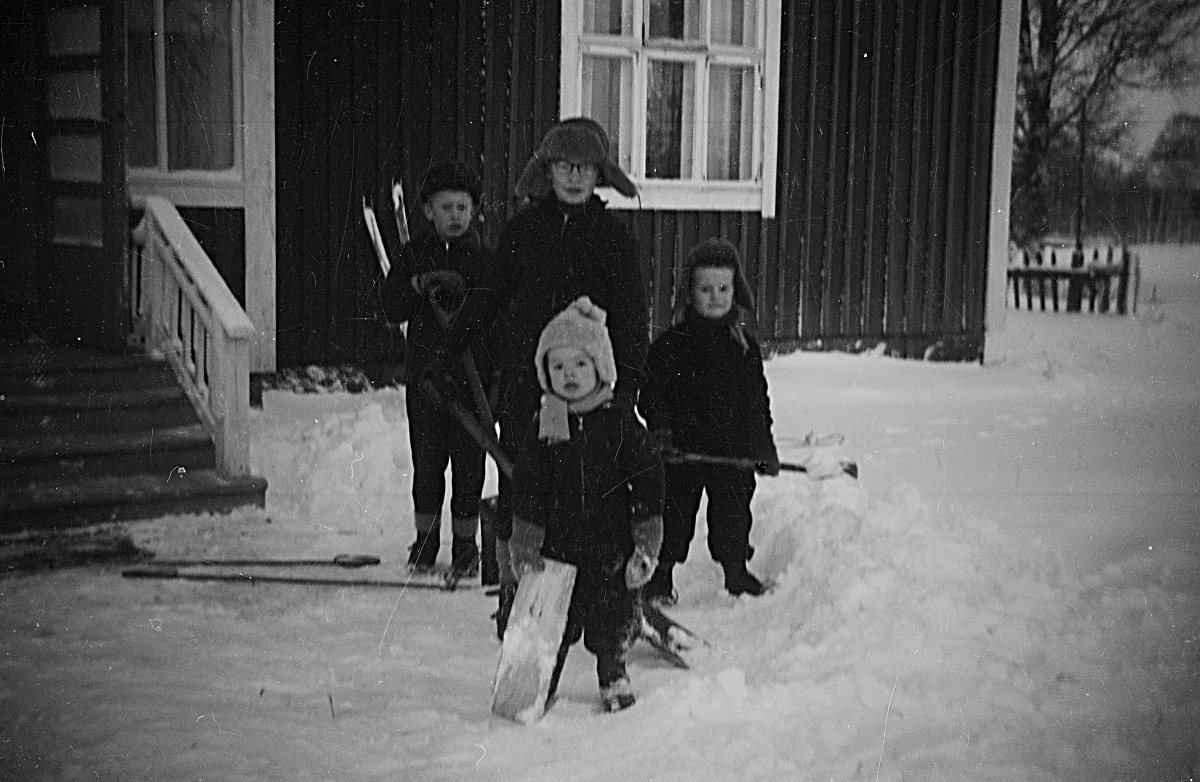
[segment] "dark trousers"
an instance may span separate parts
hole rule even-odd
[[[702,494],[707,494],[708,547],[713,559],[719,562],[745,562],[753,552],[748,542],[752,522],[750,504],[757,484],[753,470],[705,465],[665,464],[664,537],[660,559],[664,562],[684,562],[695,533],[696,521]]]
[[[596,656],[598,681],[602,688],[626,675],[625,660],[627,652],[637,635],[637,620],[635,606],[636,593],[627,589],[624,580],[624,562],[619,562],[612,571],[606,568],[582,566],[577,570],[564,636],[558,653],[559,671],[570,647],[582,638],[585,648]]]
[[[452,517],[465,518],[478,516],[484,477],[484,451],[466,431],[463,426],[417,386],[409,384],[406,395],[406,406],[413,466],[412,492],[415,512],[439,515],[445,496],[445,469],[451,467],[451,496],[450,507]]]
[[[498,410],[495,415],[501,429],[499,437],[501,448],[515,464],[520,458],[519,450],[535,414],[539,410],[542,391],[534,372],[531,368],[528,372],[506,372],[501,383]],[[496,539],[507,541],[512,536],[512,485],[510,477],[501,472],[498,482],[496,529]]]

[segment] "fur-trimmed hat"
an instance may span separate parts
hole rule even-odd
[[[541,333],[535,355],[535,360],[540,386],[547,391],[551,390],[546,364],[546,356],[551,349],[559,347],[573,347],[580,348],[589,355],[595,364],[598,380],[611,388],[616,385],[617,371],[611,340],[606,325],[606,311],[593,303],[588,296],[581,296],[551,320]]]
[[[754,315],[755,307],[753,294],[744,275],[740,258],[735,246],[727,240],[714,236],[694,246],[687,256],[685,267],[686,271],[681,277],[677,291],[674,312],[676,323],[681,320],[691,301],[691,289],[694,272],[697,268],[727,268],[734,270],[734,306],[742,308],[744,316],[748,317]]]
[[[444,191],[455,191],[467,193],[477,207],[480,202],[482,193],[481,180],[477,172],[469,166],[458,161],[449,160],[436,163],[427,170],[419,192],[420,202],[427,203],[436,193]]]
[[[547,167],[555,161],[564,160],[576,163],[587,162],[597,165],[599,172],[597,184],[610,186],[626,197],[637,196],[637,188],[621,168],[609,158],[610,145],[607,133],[599,123],[589,117],[575,117],[560,121],[549,129],[525,167],[515,186],[515,194],[520,199],[531,197],[537,199],[548,198],[553,190]]]

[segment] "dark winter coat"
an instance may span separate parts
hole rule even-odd
[[[760,346],[752,334],[738,323],[733,314],[722,319],[706,319],[689,308],[683,320],[658,337],[649,351],[647,382],[638,406],[652,431],[665,427],[671,430],[671,445],[685,452],[768,461],[777,459],[771,428],[772,420]]]
[[[595,196],[580,207],[566,206],[554,198],[535,202],[506,225],[500,238],[486,296],[470,296],[463,313],[470,313],[454,325],[451,346],[491,312],[506,312],[507,331],[500,359],[505,376],[536,384],[533,361],[540,333],[550,320],[578,297],[585,295],[607,312],[607,322],[618,370],[617,393],[633,400],[644,378],[648,333],[648,311],[641,281],[639,251],[633,235],[606,208],[604,202]]]
[[[622,567],[633,550],[632,525],[663,514],[664,476],[660,457],[648,442],[648,434],[627,401],[617,398],[589,412],[568,414],[570,440],[552,445],[538,439],[538,419],[534,417],[515,469],[513,479],[514,515],[546,530],[542,555],[568,562],[583,568],[611,570]]]
[[[400,323],[407,321],[405,381],[412,384],[421,378],[433,353],[444,339],[444,331],[437,315],[428,300],[412,286],[412,277],[432,270],[450,270],[462,275],[468,290],[483,284],[494,255],[481,241],[477,231],[472,227],[467,233],[447,244],[433,231],[426,232],[405,247],[398,262],[384,281],[381,294],[384,313],[389,321]],[[464,346],[470,347],[482,378],[486,384],[494,362],[491,356],[489,328],[481,328],[477,337]],[[452,360],[445,369],[457,378],[464,372],[460,363]],[[457,300],[444,300],[443,305],[453,310],[463,303],[461,295]]]

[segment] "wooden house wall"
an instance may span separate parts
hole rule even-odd
[[[738,245],[757,296],[759,334],[775,349],[869,349],[882,344],[894,355],[977,360],[982,354],[986,249],[999,1],[957,0],[784,0],[777,217],[765,221],[756,212],[618,212],[639,238],[655,330],[668,325],[678,270],[689,247],[708,236],[722,235]],[[378,268],[361,221],[362,197],[375,203],[387,246],[396,245],[388,198],[393,177],[402,179],[412,215],[423,172],[432,161],[451,156],[478,164],[484,176],[484,237],[492,243],[510,213],[513,184],[542,135],[558,116],[559,0],[365,0],[347,3],[279,1],[276,10],[278,364],[371,362],[397,356],[396,338],[378,318]]]

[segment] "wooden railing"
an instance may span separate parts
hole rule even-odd
[[[249,476],[249,349],[254,327],[212,262],[171,203],[159,197],[147,197],[143,219],[133,231],[131,249],[132,319],[135,336],[150,353],[165,356],[215,443],[218,469],[227,475]]]
[[[1135,313],[1140,275],[1138,256],[1126,247],[1116,248],[1109,246],[1104,254],[1096,247],[1090,254],[1082,250],[1045,250],[1034,253],[1019,250],[1011,256],[1007,272],[1014,308],[1021,309],[1023,293],[1027,310],[1033,310],[1037,301],[1041,311],[1060,311],[1060,303],[1067,312],[1082,312],[1086,301],[1087,311],[1105,313],[1115,310],[1117,314]]]

